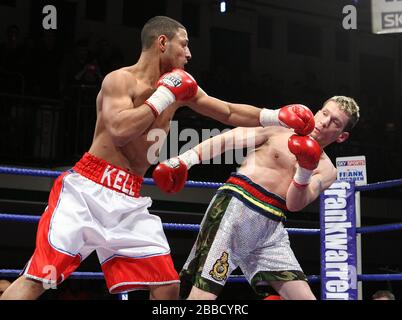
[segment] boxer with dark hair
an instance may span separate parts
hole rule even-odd
[[[147,21],[141,33],[142,51],[138,61],[133,65],[112,72],[105,77],[96,100],[97,118],[93,140],[89,150],[72,169],[62,174],[55,182],[50,194],[48,206],[42,216],[37,230],[36,248],[23,273],[4,293],[2,299],[36,299],[48,288],[53,287],[68,277],[91,252],[97,251],[108,288],[111,293],[142,289],[150,290],[150,299],[177,299],[179,291],[179,278],[172,261],[169,247],[160,218],[149,213],[148,208],[152,204],[150,197],[140,197],[140,190],[144,174],[157,157],[149,157],[148,150],[155,142],[148,140],[148,134],[153,130],[162,130],[167,134],[170,128],[170,122],[178,108],[186,106],[203,115],[233,126],[260,126],[267,118],[269,123],[280,121],[285,127],[294,125],[302,130],[305,125],[297,110],[289,109],[285,114],[244,104],[229,103],[207,95],[197,84],[194,78],[183,69],[191,58],[187,33],[183,25],[169,17],[157,16]]]

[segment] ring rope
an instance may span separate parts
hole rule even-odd
[[[5,174],[24,175],[46,177],[51,177],[55,178],[59,176],[63,171],[42,170],[34,169],[19,168],[0,166],[0,174]],[[377,190],[394,187],[402,186],[402,179],[392,180],[373,183],[362,186],[356,186],[355,189],[357,191],[368,191]],[[185,185],[190,188],[197,188],[197,187],[210,189],[214,189],[218,188],[223,185],[223,183],[211,182],[207,182],[188,180]],[[144,178],[144,185],[155,185],[153,179],[149,178]]]
[[[23,222],[36,223],[40,220],[40,216],[18,214],[0,213],[0,221],[10,221]],[[195,231],[199,231],[200,225],[196,224],[169,223],[163,223],[163,227],[167,230]],[[318,229],[314,229],[292,228],[287,228],[289,234],[319,234],[320,230]]]
[[[362,234],[383,232],[390,231],[397,231],[402,229],[402,223],[396,223],[394,224],[387,224],[375,226],[371,226],[361,227],[356,228],[356,232]],[[28,215],[20,214],[0,213],[0,221],[10,221],[23,222],[36,223],[40,220],[40,216]],[[187,231],[199,231],[200,225],[198,224],[169,223],[163,223],[164,229],[174,231],[176,230]],[[320,229],[291,228],[290,228],[285,229],[291,234],[319,234]]]
[[[397,223],[393,224],[387,224],[375,226],[368,226],[364,227],[356,228],[357,232],[363,234],[381,232],[390,231],[394,231],[401,230],[402,228],[402,223]]]
[[[388,188],[397,187],[402,186],[402,179],[397,179],[395,180],[390,180],[381,182],[371,183],[371,184],[355,186],[355,191],[370,191],[383,189]]]
[[[388,280],[395,281],[402,281],[402,274],[362,274],[357,276],[358,281],[384,281]],[[96,280],[105,278],[103,272],[73,272],[69,278],[74,279],[81,279]],[[5,277],[15,277],[21,274],[22,270],[14,269],[0,269],[0,274]],[[230,275],[228,281],[234,283],[247,282],[244,275]],[[311,275],[307,276],[308,282],[312,283],[319,282],[321,278],[319,275]]]
[[[387,224],[375,226],[360,227],[356,228],[356,232],[363,234],[380,232],[393,231],[397,231],[402,229],[402,223],[398,223],[394,224]],[[23,222],[36,223],[40,220],[40,216],[37,216],[20,214],[0,213],[0,221],[10,221]],[[200,225],[198,224],[169,223],[163,223],[164,229],[174,231],[176,230],[187,231],[199,231]],[[320,229],[291,228],[290,228],[285,229],[291,234],[319,234]]]
[[[56,178],[64,171],[42,170],[35,169],[17,168],[0,166],[0,174],[24,175],[29,176],[45,177]],[[214,189],[218,188],[224,184],[222,183],[210,182],[194,181],[190,180],[186,182],[186,187],[192,188],[196,188],[200,187],[201,188]],[[143,185],[155,185],[153,179],[149,178],[144,178]]]

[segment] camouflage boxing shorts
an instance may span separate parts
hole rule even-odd
[[[246,279],[257,293],[265,295],[269,293],[269,281],[307,280],[290,246],[288,234],[282,222],[286,219],[286,207],[285,200],[278,196],[269,192],[243,175],[235,173],[228,180],[218,191],[212,200],[203,219],[198,237],[180,274],[181,284],[181,297],[186,299],[193,285],[205,291],[218,295],[234,269],[240,267]]]

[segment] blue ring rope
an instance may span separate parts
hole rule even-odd
[[[397,180],[392,180],[374,183],[368,184],[367,185],[355,186],[355,191],[367,191],[378,190],[388,188],[397,187],[402,186],[402,179],[395,179]]]
[[[389,280],[394,281],[402,281],[402,274],[362,274],[357,276],[359,281],[385,281]],[[96,280],[105,278],[103,272],[73,272],[69,278],[74,279],[81,279]],[[15,277],[21,274],[22,270],[14,269],[0,269],[0,274],[4,277]],[[243,275],[231,275],[227,281],[235,283],[248,282]],[[313,283],[319,282],[321,277],[318,275],[311,275],[307,276],[308,282]]]
[[[368,226],[364,227],[356,228],[356,232],[363,234],[380,232],[393,231],[397,231],[402,229],[402,223],[397,223],[395,224],[389,224],[374,226]],[[0,213],[0,221],[12,221],[21,222],[36,223],[40,220],[40,216],[18,214]],[[200,225],[196,224],[169,223],[168,223],[163,223],[164,229],[168,230],[195,231],[195,232],[199,231]],[[320,229],[289,228],[288,228],[285,229],[290,233],[288,234],[319,234]]]
[[[0,221],[10,221],[21,222],[36,223],[40,220],[40,216],[28,215],[18,214],[0,213]],[[169,223],[163,223],[164,229],[169,230],[193,231],[199,231],[200,225],[196,224]],[[287,228],[289,234],[319,234],[319,229],[314,229],[292,228]]]
[[[35,169],[17,168],[0,166],[0,174],[24,175],[31,176],[44,177],[57,178],[64,171],[41,170]],[[185,185],[190,188],[199,188],[216,189],[223,185],[223,183],[209,182],[196,181],[188,180]],[[149,178],[144,178],[143,185],[155,185],[153,179]]]
[[[394,231],[401,230],[402,228],[402,223],[397,223],[393,224],[389,224],[374,226],[368,226],[364,227],[356,228],[357,232],[363,234],[381,232],[390,231]]]
[[[59,171],[45,170],[31,169],[19,168],[0,166],[0,174],[28,175],[32,176],[51,177],[56,178],[63,172]],[[402,179],[395,179],[397,180],[392,180],[374,183],[369,184],[362,186],[356,186],[355,189],[357,191],[368,191],[377,190],[394,187],[402,186]],[[201,188],[214,189],[218,188],[223,185],[223,183],[195,181],[190,180],[186,182],[186,187],[193,188]],[[153,179],[149,178],[144,178],[144,185],[154,185]]]

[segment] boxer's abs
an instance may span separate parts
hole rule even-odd
[[[151,163],[155,163],[158,158],[159,144],[155,144],[155,142],[148,137],[148,132],[140,136],[135,138],[130,142],[123,146],[119,147],[114,144],[109,134],[105,131],[104,131],[95,136],[93,143],[89,151],[92,155],[105,160],[114,165],[122,168],[132,173],[140,176],[144,176]]]
[[[114,165],[122,168],[132,173],[143,177],[151,164],[158,160],[159,150],[158,146],[163,144],[163,140],[168,134],[170,126],[170,121],[177,107],[171,106],[158,116],[148,129],[148,130],[138,137],[133,137],[130,142],[123,146],[116,146],[113,142],[112,138],[106,128],[102,116],[102,96],[100,93],[97,100],[98,110],[98,117],[93,142],[89,151],[93,155],[105,160]],[[142,104],[144,99],[137,100],[133,100],[135,104]],[[156,130],[150,133],[151,130]]]
[[[295,171],[296,158],[288,151],[287,142],[289,134],[281,134],[273,136],[262,146],[256,149],[255,151],[248,155],[247,159],[238,170],[238,172],[248,177],[253,181],[270,192],[285,198],[289,186],[293,178]]]

